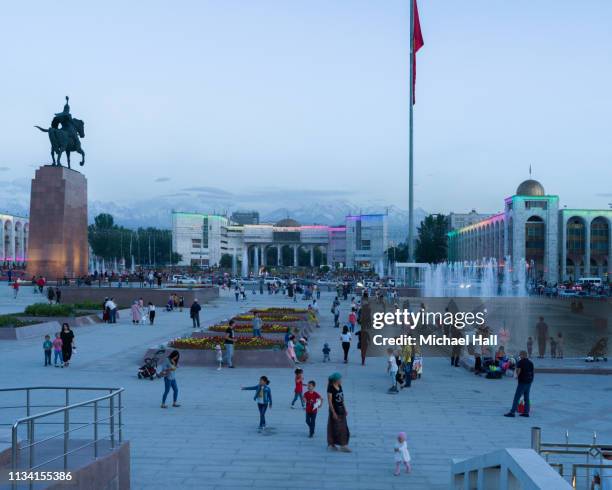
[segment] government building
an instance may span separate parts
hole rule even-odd
[[[498,263],[510,257],[513,271],[526,262],[529,268],[529,277],[553,283],[593,276],[609,280],[611,272],[612,240],[610,235],[612,227],[612,210],[567,209],[559,207],[559,196],[546,194],[543,186],[538,181],[529,179],[520,184],[515,194],[505,199],[503,211],[472,224],[448,232],[448,261],[474,261],[496,257]]]
[[[257,273],[263,267],[290,267],[327,265],[332,268],[343,268],[366,271],[374,271],[382,275],[388,246],[387,231],[387,215],[381,214],[346,216],[344,224],[337,226],[315,225],[303,225],[291,219],[284,219],[274,224],[239,224],[224,216],[208,214],[177,212],[172,212],[172,239],[173,251],[182,257],[178,265],[217,266],[224,255],[231,256],[233,264],[241,263],[241,272],[244,277],[251,271]]]
[[[5,266],[20,265],[24,265],[27,259],[27,250],[29,234],[29,222],[28,218],[5,214],[0,214],[0,260]]]

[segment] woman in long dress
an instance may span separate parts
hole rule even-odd
[[[327,430],[327,436],[328,448],[331,450],[339,450],[343,452],[352,452],[348,446],[350,435],[347,423],[347,418],[348,412],[344,403],[344,397],[342,387],[342,377],[340,373],[336,372],[329,376],[327,392],[329,411]]]

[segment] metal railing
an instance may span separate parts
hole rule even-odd
[[[0,393],[25,392],[25,405],[0,407],[4,409],[26,409],[26,417],[19,418],[11,424],[0,424],[11,426],[11,471],[34,471],[61,459],[63,471],[68,470],[70,456],[93,445],[93,459],[98,458],[101,453],[102,442],[108,440],[108,447],[113,450],[123,442],[122,398],[123,388],[73,387],[51,387],[36,386],[30,387],[0,389]],[[32,403],[32,393],[41,391],[64,392],[64,403],[60,405],[37,405]],[[60,438],[63,442],[62,449],[48,459],[36,461],[36,448],[43,444]],[[93,428],[92,438],[77,447],[71,448],[69,442],[73,433],[86,428]],[[98,397],[70,404],[71,392],[86,392],[89,391],[109,392]],[[36,441],[37,427],[61,425],[63,430],[47,435]],[[70,413],[83,408],[91,408],[91,419],[87,421],[75,421]],[[19,440],[19,428],[26,426],[27,436],[25,444]],[[62,414],[62,422],[51,421],[53,416]],[[56,407],[43,412],[33,413],[35,408],[49,408]],[[24,464],[26,460],[22,455],[22,451],[27,451],[27,464]],[[13,489],[19,482],[13,481]],[[108,432],[101,430],[108,426]],[[30,489],[34,482],[30,481]]]
[[[612,446],[598,443],[597,438],[597,434],[594,430],[592,437],[592,442],[588,444],[580,443],[570,443],[569,438],[569,431],[565,430],[565,443],[546,443],[541,441],[541,428],[537,427],[532,427],[531,432],[531,445],[532,449],[545,458],[546,462],[558,471],[563,477],[564,473],[564,465],[571,466],[570,482],[573,488],[583,488],[590,489],[593,476],[597,474],[601,478],[612,478],[612,461],[604,460],[604,452],[608,453],[612,452]],[[551,455],[575,457],[585,457],[585,463],[563,462],[550,462],[549,458]],[[609,472],[609,476],[603,476],[604,471]],[[584,478],[584,485],[580,485],[581,478]],[[609,461],[608,465],[603,461]],[[580,474],[583,469],[584,473]]]

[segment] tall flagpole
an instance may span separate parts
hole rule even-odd
[[[409,71],[410,75],[409,86],[409,219],[408,242],[408,258],[409,262],[414,262],[414,193],[413,170],[414,163],[413,158],[413,117],[414,85],[414,20],[414,0],[409,0],[410,4],[410,50]]]

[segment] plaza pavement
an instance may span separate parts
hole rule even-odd
[[[538,374],[532,389],[533,417],[508,419],[501,416],[509,407],[516,382],[512,379],[486,380],[459,368],[451,368],[446,358],[425,358],[423,378],[413,383],[413,387],[396,395],[385,394],[389,384],[383,358],[368,358],[365,368],[360,365],[357,351],[352,349],[348,366],[342,364],[338,330],[332,327],[330,307],[333,296],[325,291],[320,301],[321,327],[311,336],[311,361],[303,365],[306,380],[316,379],[318,391],[324,396],[327,376],[334,371],[342,372],[351,434],[351,455],[326,451],[327,407],[320,411],[315,439],[308,439],[303,410],[289,408],[293,393],[293,369],[226,369],[182,367],[177,371],[181,408],[159,409],[163,382],[136,379],[136,373],[147,347],[190,332],[192,326],[187,311],[167,313],[159,310],[155,326],[132,326],[126,313],[117,325],[99,325],[75,329],[77,352],[69,369],[43,368],[42,340],[0,341],[0,356],[3,374],[1,384],[6,387],[30,385],[125,386],[125,437],[131,441],[132,487],[136,489],[324,488],[377,489],[402,488],[443,489],[449,487],[451,458],[476,455],[502,447],[529,447],[531,425],[542,427],[543,441],[562,442],[568,429],[573,442],[590,442],[593,429],[598,431],[598,441],[612,443],[611,376]],[[248,295],[248,301],[238,303],[226,292],[211,305],[205,305],[201,315],[204,326],[255,306],[294,305],[282,295]],[[266,418],[271,429],[266,435],[257,433],[258,415],[252,392],[239,391],[241,385],[254,385],[262,373],[270,377],[274,403]],[[411,475],[393,476],[393,445],[397,431],[406,431],[414,469]],[[0,312],[16,311],[7,289],[0,289]],[[321,350],[324,341],[330,342],[332,363],[323,364]],[[22,290],[19,305],[34,301],[38,297]],[[348,315],[348,303],[343,302],[341,319]]]

